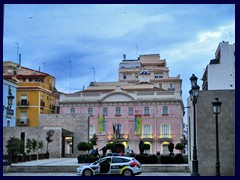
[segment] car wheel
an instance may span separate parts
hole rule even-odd
[[[87,169],[83,171],[83,176],[92,176],[92,171],[89,169]]]
[[[133,174],[131,170],[127,169],[123,171],[123,176],[133,176]]]

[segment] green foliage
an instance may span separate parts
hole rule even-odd
[[[54,133],[54,130],[49,130],[48,132],[47,130],[46,136],[47,134],[46,138],[47,144],[47,153],[48,151],[48,147],[49,143],[50,143],[54,140],[51,139]]]
[[[14,136],[9,138],[5,147],[6,147],[8,154],[16,155],[21,151],[22,141],[18,138],[17,138]]]
[[[99,159],[98,157],[91,155],[79,155],[77,159],[78,159],[78,163],[91,163]]]
[[[173,153],[174,145],[175,144],[171,143],[168,145],[168,149],[170,153]]]
[[[135,158],[142,164],[157,164],[157,156],[155,155],[145,155],[139,154],[141,155],[136,155]]]
[[[41,150],[41,154],[42,154],[43,146],[44,148],[43,141],[38,141],[37,149],[40,149]]]
[[[108,143],[106,146],[106,148],[112,150],[112,152],[116,152],[116,144],[114,143]]]
[[[150,145],[148,144],[143,144],[142,147],[144,150],[150,150]]]
[[[34,139],[31,140],[32,144],[32,151],[35,152],[38,146],[38,141]]]
[[[32,150],[32,140],[29,138],[27,138],[26,141],[26,146],[25,146],[27,154],[29,154]]]
[[[139,144],[139,148],[140,154],[143,154],[144,150],[142,145],[145,143],[141,140],[140,140]]]
[[[175,155],[177,156],[161,156],[161,163],[164,164],[180,164],[184,163],[184,159],[183,156],[179,155]]]
[[[98,138],[96,134],[93,134],[93,136],[90,140],[90,141],[93,146],[97,145],[97,142]]]
[[[87,151],[91,149],[91,144],[87,142],[81,142],[77,145],[77,149],[80,151]]]
[[[184,144],[180,143],[178,143],[177,145],[176,143],[175,149],[179,150],[183,150],[184,148]]]

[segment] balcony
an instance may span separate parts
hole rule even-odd
[[[29,101],[23,100],[19,101],[18,102],[18,106],[21,108],[28,108],[29,104]]]
[[[10,109],[7,108],[6,110],[6,114],[9,115],[14,115],[14,110]]]
[[[172,138],[173,138],[172,134],[160,134],[159,137],[160,142],[165,142],[163,141],[172,142]]]
[[[20,126],[29,126],[29,119],[17,119],[17,125]]]
[[[107,137],[108,141],[127,141],[129,138],[129,134],[115,134],[117,135],[113,134],[107,134]]]
[[[145,141],[152,141],[153,139],[153,134],[142,134],[141,137],[142,140]]]
[[[45,102],[41,100],[40,103],[41,108],[44,108],[45,106]]]

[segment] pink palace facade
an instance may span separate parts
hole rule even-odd
[[[169,71],[165,59],[161,60],[159,54],[150,54],[146,55],[140,55],[138,59],[134,60],[127,60],[125,55],[119,66],[119,81],[115,82],[92,82],[86,90],[70,94],[62,94],[60,97],[60,114],[71,113],[88,113],[89,117],[89,139],[95,133],[98,137],[97,147],[100,149],[108,143],[115,142],[119,151],[125,151],[128,145],[135,153],[139,153],[139,144],[140,140],[150,145],[150,149],[146,153],[153,154],[159,152],[162,154],[168,154],[168,144],[171,142],[175,144],[181,142],[183,131],[183,106],[181,89],[182,81],[179,76],[175,77],[169,77]]]

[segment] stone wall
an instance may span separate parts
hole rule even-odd
[[[221,112],[218,116],[219,145],[219,149],[220,171],[221,175],[226,176],[235,176],[235,90],[210,90],[208,91],[200,91],[196,106],[196,120],[197,124],[196,128],[197,138],[197,149],[199,165],[199,174],[202,176],[215,176],[216,172],[216,166],[215,168],[216,158],[216,123],[215,116],[212,110],[212,103],[217,96],[222,103],[221,108]],[[191,144],[189,151],[192,157],[192,148],[193,140],[188,144]],[[191,120],[193,119],[190,114],[188,114]],[[190,125],[192,128],[193,121],[191,121]],[[193,129],[190,129],[192,137]],[[191,157],[189,157],[190,163],[191,166]]]
[[[21,137],[21,132],[25,132],[25,139],[29,138],[31,139],[33,138],[39,141],[43,141],[44,145],[44,149],[43,151],[45,154],[47,145],[46,136],[47,131],[51,129],[54,130],[54,134],[52,138],[53,140],[49,145],[48,150],[50,154],[50,157],[62,157],[62,143],[63,129],[73,133],[73,152],[72,156],[76,158],[79,154],[77,147],[78,143],[84,141],[88,141],[89,137],[89,124],[88,115],[86,114],[39,114],[39,127],[3,127],[3,154],[7,154],[7,151],[5,147],[6,143],[9,138],[14,136],[20,139]]]

